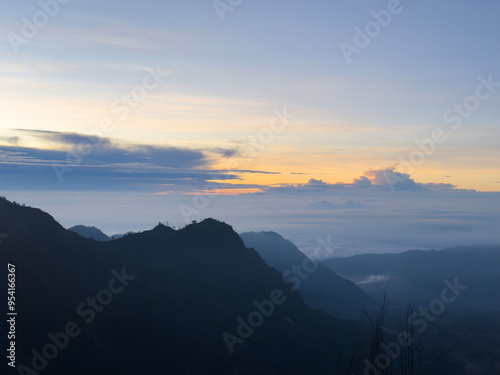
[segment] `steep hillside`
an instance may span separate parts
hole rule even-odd
[[[309,306],[337,315],[345,315],[351,317],[359,313],[359,307],[368,305],[373,303],[366,294],[352,282],[341,277],[320,263],[313,261],[304,254],[291,242],[274,232],[249,232],[240,235],[247,247],[254,248],[262,257],[268,265],[275,268],[286,276],[291,284],[295,287]]]

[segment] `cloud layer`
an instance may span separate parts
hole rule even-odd
[[[213,160],[233,157],[233,150],[206,147],[197,149],[127,143],[105,138],[91,137],[73,133],[22,130],[17,133],[17,146],[4,139],[0,151],[0,193],[10,198],[45,209],[56,216],[66,227],[78,224],[94,225],[109,233],[125,232],[150,228],[160,221],[168,220],[174,225],[183,225],[190,220],[215,217],[230,223],[239,231],[275,230],[296,242],[300,249],[312,256],[317,246],[326,244],[334,249],[334,256],[345,256],[359,253],[396,252],[412,248],[439,248],[463,244],[497,244],[500,221],[497,208],[500,193],[486,193],[460,189],[448,183],[420,183],[407,174],[398,172],[395,166],[365,171],[362,176],[345,183],[329,183],[320,178],[309,178],[304,184],[282,184],[278,185],[250,184],[245,181],[245,174],[279,174],[275,171],[240,169],[216,169]],[[28,136],[45,146],[22,146]],[[62,182],[57,179],[57,169],[62,175]]]

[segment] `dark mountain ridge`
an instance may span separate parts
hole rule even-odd
[[[282,281],[282,275],[268,266],[254,250],[246,248],[241,239],[229,225],[210,219],[177,230],[161,225],[150,230],[103,243],[87,239],[63,228],[48,214],[38,209],[17,205],[0,198],[0,233],[8,234],[0,244],[0,258],[3,264],[14,264],[16,268],[16,308],[23,317],[16,333],[17,365],[35,368],[33,349],[41,353],[50,342],[48,334],[64,331],[68,323],[74,322],[81,331],[56,358],[46,361],[46,374],[107,374],[119,372],[125,374],[173,374],[204,373],[229,374],[235,373],[322,374],[334,367],[335,354],[355,340],[361,332],[359,325],[334,319],[326,314],[312,310],[305,305],[299,293],[293,292]],[[256,304],[279,299],[282,303],[273,305],[273,311],[254,327],[249,325],[251,313],[259,310]],[[238,332],[242,319],[251,333],[243,338]],[[224,337],[233,337],[229,346]],[[2,338],[7,336],[2,326]]]

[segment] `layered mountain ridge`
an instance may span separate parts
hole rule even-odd
[[[361,316],[360,308],[374,303],[365,293],[351,281],[341,277],[333,271],[322,264],[309,258],[296,247],[291,241],[287,240],[277,233],[273,232],[248,232],[240,235],[247,247],[254,248],[261,255],[268,265],[275,268],[287,277],[292,285],[297,287],[305,301],[308,305],[335,315],[354,317]]]
[[[18,364],[33,369],[34,350],[41,353],[50,340],[48,334],[64,331],[67,322],[75,322],[81,331],[55,359],[47,360],[47,374],[121,373],[125,374],[190,373],[237,373],[320,374],[332,368],[336,359],[334,354],[353,341],[359,330],[355,324],[337,320],[321,312],[312,310],[305,305],[300,295],[283,282],[281,274],[267,265],[254,250],[246,248],[237,233],[228,225],[211,219],[177,230],[161,225],[150,230],[103,243],[87,239],[63,228],[48,214],[40,210],[14,204],[0,198],[0,232],[7,234],[0,244],[0,258],[3,264],[15,264],[17,281],[16,308],[23,317],[17,333]],[[273,305],[272,314],[264,314],[258,308],[278,295],[283,303]],[[118,288],[118,279],[126,280],[120,293],[107,293]],[[263,316],[255,322],[256,310]]]

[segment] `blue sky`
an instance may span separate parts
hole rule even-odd
[[[500,4],[496,1],[275,1],[214,2],[209,0],[179,1],[29,1],[0,4],[0,103],[0,192],[7,196],[22,197],[50,211],[61,206],[37,198],[37,193],[56,194],[69,206],[102,197],[111,192],[123,194],[123,206],[132,193],[157,206],[160,197],[173,221],[181,222],[178,205],[195,195],[226,196],[228,202],[264,202],[280,216],[284,211],[270,203],[304,198],[307,204],[325,200],[340,204],[323,191],[310,193],[309,180],[321,180],[338,190],[339,182],[353,187],[361,175],[371,182],[365,195],[356,188],[343,193],[342,199],[356,201],[379,194],[407,194],[407,199],[425,205],[435,199],[389,187],[385,171],[441,195],[444,209],[465,193],[467,203],[488,199],[498,207],[499,165],[500,29],[498,19]],[[485,219],[470,226],[481,228],[472,238],[483,236],[490,213],[483,205],[469,204],[470,211],[449,212],[450,218],[469,220],[481,205]],[[116,216],[116,225],[101,223],[109,230],[134,230],[149,225],[148,207],[143,208],[137,226]],[[213,204],[199,215],[228,216],[238,223],[248,221],[234,214],[223,204]],[[365,48],[355,43],[358,29],[371,35]],[[359,50],[346,58],[341,47],[347,43]],[[58,210],[62,222],[75,222],[71,215]],[[248,215],[258,224],[260,210]],[[389,231],[386,239],[371,239],[391,243]]]

